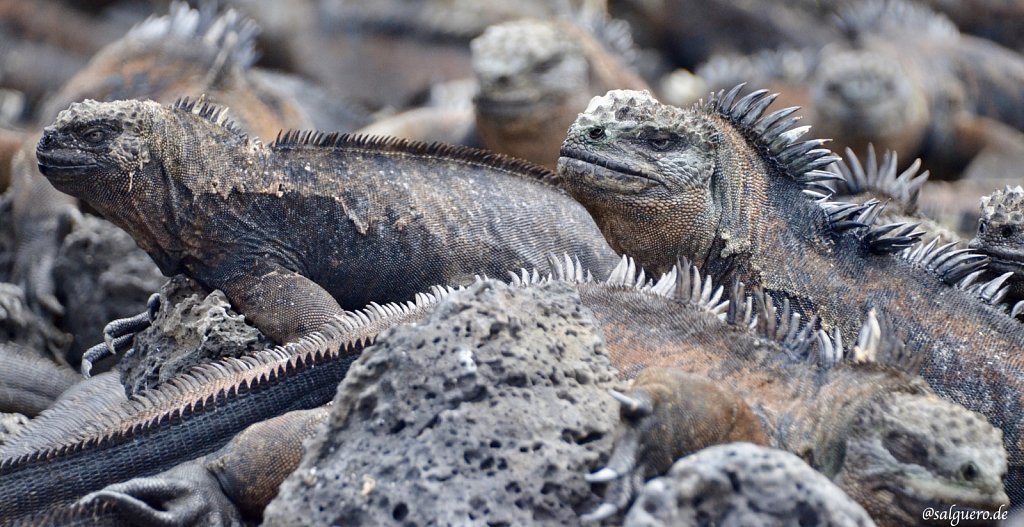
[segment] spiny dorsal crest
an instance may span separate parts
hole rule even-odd
[[[1008,272],[989,280],[979,282],[979,278],[987,271],[989,257],[966,249],[956,249],[957,243],[953,242],[938,246],[939,236],[926,243],[922,242],[899,253],[899,258],[913,266],[934,274],[946,283],[966,292],[986,304],[1003,309],[1010,309],[1010,316],[1015,317],[1024,311],[1024,303],[1019,302],[1013,306],[1008,306],[1002,303],[1009,291],[1010,286],[1006,282],[1014,273]]]
[[[235,9],[230,9],[218,16],[213,2],[204,2],[198,10],[190,7],[184,2],[175,1],[171,4],[168,15],[150,17],[130,30],[125,37],[128,40],[160,43],[170,39],[177,40],[203,47],[211,51],[216,66],[221,70],[236,67],[242,69],[250,67],[258,57],[256,49],[256,38],[260,31],[259,26],[253,21],[242,16]]]
[[[1024,224],[1024,189],[1019,185],[1015,187],[1006,186],[1003,190],[996,190],[990,195],[981,198],[981,208],[982,218],[988,221],[991,226],[996,227],[1004,225],[1014,225],[1018,226]]]
[[[899,172],[897,154],[892,151],[886,150],[879,161],[873,144],[869,144],[864,162],[848,147],[845,151],[845,160],[840,160],[827,168],[841,178],[827,184],[833,192],[840,195],[853,195],[863,193],[881,194],[899,201],[910,213],[917,209],[917,200],[921,189],[928,179],[930,173],[926,170],[920,173],[921,161],[917,158],[905,171]]]
[[[244,132],[238,127],[236,123],[229,118],[227,107],[222,106],[207,102],[203,94],[198,99],[191,99],[187,96],[177,99],[173,106],[175,110],[197,115],[241,137],[245,137]]]
[[[850,4],[836,15],[838,28],[850,38],[855,39],[865,34],[889,33],[903,36],[909,40],[925,36],[951,39],[959,37],[959,31],[954,23],[946,17],[921,4],[902,0],[863,0]]]
[[[797,83],[806,82],[818,65],[819,52],[815,50],[801,49],[782,49],[778,50],[765,50],[749,55],[737,55],[727,54],[715,55],[696,70],[697,75],[706,81],[707,86],[714,88],[729,87],[742,83],[764,84],[780,81],[787,83]]]
[[[820,188],[819,182],[834,180],[838,176],[822,169],[840,159],[829,150],[821,147],[828,141],[824,139],[799,140],[809,130],[809,126],[794,127],[800,117],[791,115],[800,108],[792,107],[779,110],[767,115],[763,113],[778,96],[763,89],[755,91],[737,100],[738,95],[745,84],[740,84],[727,91],[723,90],[711,95],[705,107],[717,113],[736,128],[757,149],[766,153],[786,175],[811,188]]]

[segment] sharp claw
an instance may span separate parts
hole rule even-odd
[[[619,478],[620,474],[608,467],[603,468],[590,474],[584,476],[585,480],[591,483],[605,483]]]
[[[617,401],[630,411],[636,411],[640,406],[640,402],[635,399],[628,396],[623,393],[613,389],[609,389],[609,394]]]
[[[618,506],[605,502],[599,505],[596,509],[589,513],[581,515],[580,518],[581,522],[594,522],[603,520],[610,517],[618,512]]]

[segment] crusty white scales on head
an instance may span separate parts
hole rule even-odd
[[[991,281],[978,281],[988,258],[947,245],[920,244],[913,224],[877,225],[878,202],[855,204],[830,202],[821,183],[840,176],[820,170],[835,160],[820,140],[800,141],[807,127],[795,127],[794,107],[764,115],[774,98],[762,90],[737,99],[738,87],[688,109],[666,106],[644,92],[615,91],[594,100],[568,132],[558,170],[569,191],[589,210],[615,250],[632,255],[647,269],[662,272],[680,256],[696,260],[711,277],[726,284],[735,279],[763,288],[776,299],[788,298],[796,311],[819,316],[825,329],[838,329],[848,341],[856,337],[868,307],[885,310],[907,334],[908,348],[924,354],[923,376],[940,395],[983,414],[1003,431],[1010,462],[1008,493],[1015,499],[1024,499],[1024,413],[1024,360],[1009,351],[1024,347],[1024,330],[1001,303],[1006,294],[1005,275]]]

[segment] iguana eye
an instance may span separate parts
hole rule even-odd
[[[602,127],[595,127],[590,129],[588,133],[589,137],[593,140],[597,140],[601,139],[605,137],[605,129]]]
[[[668,137],[651,137],[648,141],[651,146],[654,150],[661,151],[667,150],[671,146],[672,140]]]
[[[535,65],[534,70],[538,73],[545,73],[553,69],[561,60],[561,55],[556,55],[548,58]]]
[[[1011,225],[1006,225],[1000,228],[1000,232],[1001,236],[1007,238],[1014,236],[1014,229]]]
[[[107,132],[103,129],[98,127],[94,127],[87,130],[81,134],[82,138],[87,142],[95,144],[101,142],[107,138]]]

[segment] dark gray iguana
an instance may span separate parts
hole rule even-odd
[[[1024,496],[1024,360],[1015,352],[1024,346],[1024,328],[996,304],[1006,295],[1005,276],[990,282],[977,282],[988,258],[949,246],[917,244],[913,224],[872,225],[877,203],[856,204],[825,202],[820,182],[837,176],[820,170],[836,160],[819,140],[799,141],[807,127],[794,128],[793,107],[763,116],[773,98],[762,90],[737,100],[738,87],[687,110],[661,104],[644,92],[615,91],[595,99],[570,128],[558,170],[570,192],[588,208],[613,247],[654,272],[666,271],[680,256],[694,259],[716,281],[737,280],[763,288],[775,298],[789,298],[797,312],[817,315],[827,330],[837,329],[847,342],[855,340],[867,307],[885,310],[906,334],[908,350],[925,355],[922,375],[940,395],[983,414],[1003,432],[1010,462],[1008,492],[1018,503]]]
[[[186,99],[173,106],[137,101],[73,103],[45,132],[36,150],[41,172],[59,189],[80,198],[130,234],[168,276],[184,272],[208,289],[222,289],[237,310],[275,342],[287,342],[317,329],[347,308],[409,298],[429,285],[466,283],[476,274],[495,274],[514,267],[543,265],[549,252],[572,252],[597,272],[606,273],[616,259],[586,211],[550,182],[554,174],[538,166],[484,151],[390,139],[311,132],[283,132],[271,146],[245,136],[227,118],[223,108]]]
[[[249,425],[295,410],[315,408],[330,401],[353,359],[384,329],[420,318],[446,290],[434,288],[435,294],[418,293],[414,303],[376,305],[332,319],[322,330],[280,346],[236,358],[226,358],[195,367],[171,381],[138,394],[110,409],[112,402],[105,399],[94,406],[79,406],[81,412],[67,417],[56,416],[32,438],[21,437],[30,447],[16,447],[17,454],[0,460],[0,525],[22,522],[36,523],[33,519],[79,499],[86,494],[132,478],[150,476],[216,450]],[[103,397],[119,393],[101,388],[100,393]],[[54,434],[52,430],[72,430],[70,434]],[[110,372],[106,379],[118,382]],[[86,402],[96,399],[89,395]]]

